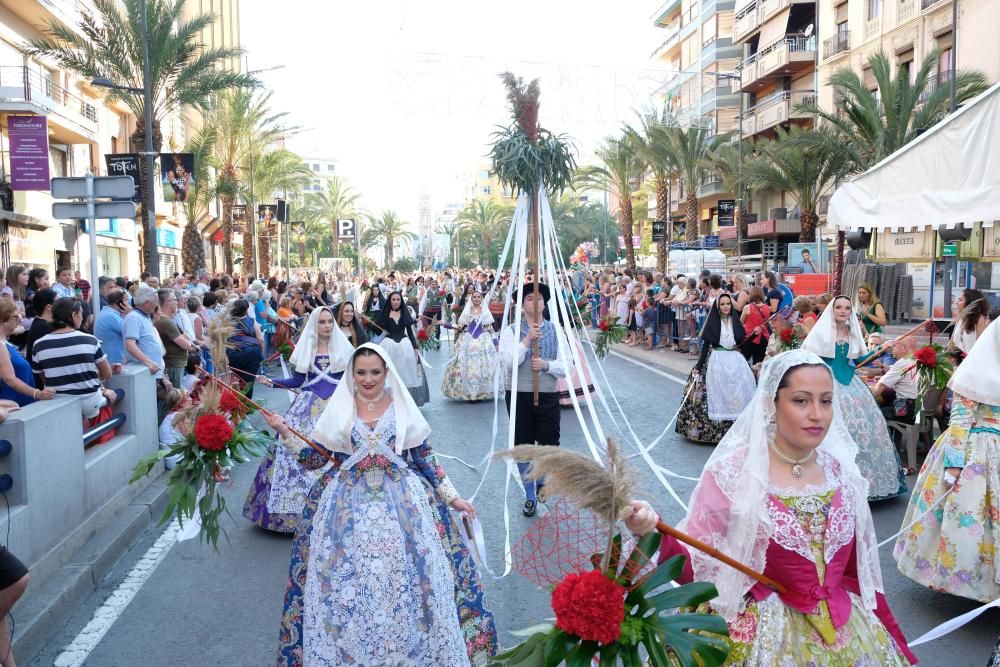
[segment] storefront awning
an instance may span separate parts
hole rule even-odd
[[[980,222],[989,227],[1000,218],[1000,82],[909,144],[856,178],[838,188],[829,202],[828,225],[842,229],[889,229],[954,228],[957,224]]]

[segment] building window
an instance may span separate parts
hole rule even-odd
[[[941,51],[938,66],[938,75],[939,83],[943,83],[950,81],[953,68],[953,51],[950,46]]]
[[[319,172],[320,170],[320,165],[318,164],[312,164],[312,170],[315,172]]]
[[[867,0],[867,19],[872,20],[880,16],[881,0]]]
[[[486,185],[488,186],[483,186],[480,191],[482,195],[486,196],[490,196],[491,194],[491,186]]]
[[[67,177],[67,156],[66,152],[57,148],[50,146],[49,151],[51,170],[51,177]]]
[[[327,171],[330,172],[334,172],[335,170],[335,165],[333,164],[328,164],[327,167]]]
[[[485,180],[489,179],[489,171],[487,170],[481,170],[478,175],[479,180]]]

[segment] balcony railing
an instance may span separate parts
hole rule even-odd
[[[814,91],[782,91],[766,98],[744,112],[742,119],[742,126],[744,135],[751,135],[762,131],[793,118],[804,117],[805,115],[796,110],[798,106],[804,104],[815,104],[816,99]]]
[[[829,58],[835,55],[849,50],[850,46],[850,35],[851,31],[841,31],[836,35],[825,40],[823,46],[823,58]]]
[[[742,9],[734,16],[733,31],[733,38],[734,42],[740,41],[747,35],[758,27],[760,22],[757,2],[755,0]]]
[[[921,9],[927,9],[944,1],[945,0],[921,0]]]
[[[873,38],[879,34],[881,25],[880,24],[880,18],[878,17],[866,21],[864,29],[864,40],[867,41]]]
[[[953,70],[944,70],[928,77],[927,85],[917,100],[921,103],[926,102],[935,91],[943,87],[950,87],[953,74]]]
[[[897,8],[897,23],[902,23],[912,18],[915,13],[916,0],[901,0]]]
[[[0,66],[0,96],[12,101],[36,102],[41,103],[50,102],[92,122],[97,123],[97,110],[95,106],[52,81],[42,76],[40,72],[33,70],[26,66]]]
[[[681,25],[679,19],[664,28],[668,31],[668,36],[657,48],[653,50],[650,56],[651,58],[655,58],[678,41]]]

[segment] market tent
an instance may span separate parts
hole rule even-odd
[[[915,230],[930,227],[954,228],[958,224],[980,222],[989,227],[1000,218],[1000,82],[924,134],[870,169],[837,189],[829,203],[828,224],[839,229],[882,229]]]

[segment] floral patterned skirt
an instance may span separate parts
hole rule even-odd
[[[709,418],[706,382],[704,376],[693,371],[684,388],[684,398],[678,414],[675,426],[675,432],[691,441],[712,444],[717,444],[732,426],[733,421],[715,421]]]
[[[498,366],[497,350],[493,343],[492,333],[486,329],[475,339],[467,332],[459,336],[454,354],[445,367],[442,382],[442,394],[448,398],[461,401],[477,401],[493,398],[494,377]]]
[[[852,605],[850,616],[846,623],[836,630],[836,638],[833,644],[826,644],[806,615],[783,604],[777,596],[773,595],[761,601],[749,601],[746,609],[730,625],[730,654],[724,665],[746,667],[908,667],[909,663],[873,611],[865,609],[858,596],[850,593]]]
[[[899,570],[906,576],[931,589],[987,603],[1000,597],[1000,464],[1000,436],[990,431],[968,432],[967,459],[958,482],[947,498],[931,512],[927,512],[949,488],[943,477],[945,444],[952,438],[950,428],[940,436],[923,464],[902,525],[906,526],[923,514],[922,519],[898,538],[894,551]]]
[[[324,470],[306,470],[300,466],[293,455],[279,443],[275,442],[269,448],[250,487],[243,511],[244,516],[258,526],[269,531],[289,534],[295,532],[308,493]],[[285,418],[290,427],[303,434],[310,433],[328,401],[309,391],[303,391],[295,399],[285,414]]]
[[[858,446],[857,464],[862,474],[869,483],[869,501],[886,499],[907,493],[905,473],[883,416],[869,388],[859,376],[855,375],[849,385],[838,384],[841,411],[848,430]]]
[[[497,651],[495,623],[486,603],[472,555],[462,541],[454,520],[427,481],[412,474],[387,472],[375,488],[364,474],[353,476],[328,472],[323,475],[310,493],[293,545],[279,640],[278,667],[328,667],[351,664],[376,666],[481,665]]]

